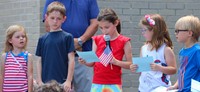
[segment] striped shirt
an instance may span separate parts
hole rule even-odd
[[[12,52],[8,52],[6,56],[5,65],[4,79],[3,84],[3,92],[26,92],[28,89],[28,85],[27,68],[27,58],[28,54],[25,52],[20,53],[18,56],[13,55],[13,53]]]

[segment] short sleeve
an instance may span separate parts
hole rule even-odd
[[[96,0],[90,0],[89,7],[90,19],[92,19],[97,18],[97,17],[99,13],[99,8]]]
[[[97,45],[98,42],[99,44],[100,38],[103,36],[101,35],[96,35],[98,36],[93,36],[92,38],[96,45]]]
[[[66,49],[68,53],[69,53],[75,50],[74,43],[74,39],[72,35],[70,34],[67,36],[66,43],[68,49]]]
[[[37,46],[35,55],[37,56],[41,56],[41,42],[42,38],[39,38]]]

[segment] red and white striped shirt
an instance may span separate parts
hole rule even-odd
[[[23,51],[20,55],[16,56],[13,55],[12,52],[8,52],[6,56],[5,65],[4,79],[3,84],[3,92],[26,92],[28,89],[28,85],[27,68],[27,57],[28,53],[24,52]]]

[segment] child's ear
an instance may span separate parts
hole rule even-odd
[[[67,18],[68,17],[64,16],[63,21],[64,22]]]
[[[48,15],[46,13],[45,15],[45,21],[47,21],[47,19]]]
[[[116,27],[118,25],[120,21],[118,20],[116,20],[114,24]]]
[[[12,40],[10,39],[7,40],[9,41],[7,42],[12,43]]]
[[[193,32],[189,30],[189,36],[193,37],[191,36],[193,36]]]

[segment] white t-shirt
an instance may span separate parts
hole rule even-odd
[[[150,92],[154,90],[156,88],[160,86],[167,87],[169,87],[171,84],[170,79],[169,81],[170,77],[171,76],[161,73],[163,72],[157,71],[149,71],[145,72],[142,72],[140,77],[139,80],[139,91],[142,92]],[[166,65],[166,62],[164,56],[164,50],[166,46],[166,44],[164,44],[157,50],[159,51],[153,50],[152,51],[148,48],[148,44],[147,44],[142,47],[142,57],[145,57],[152,56],[154,60],[154,63],[156,60],[158,65],[159,64]]]

